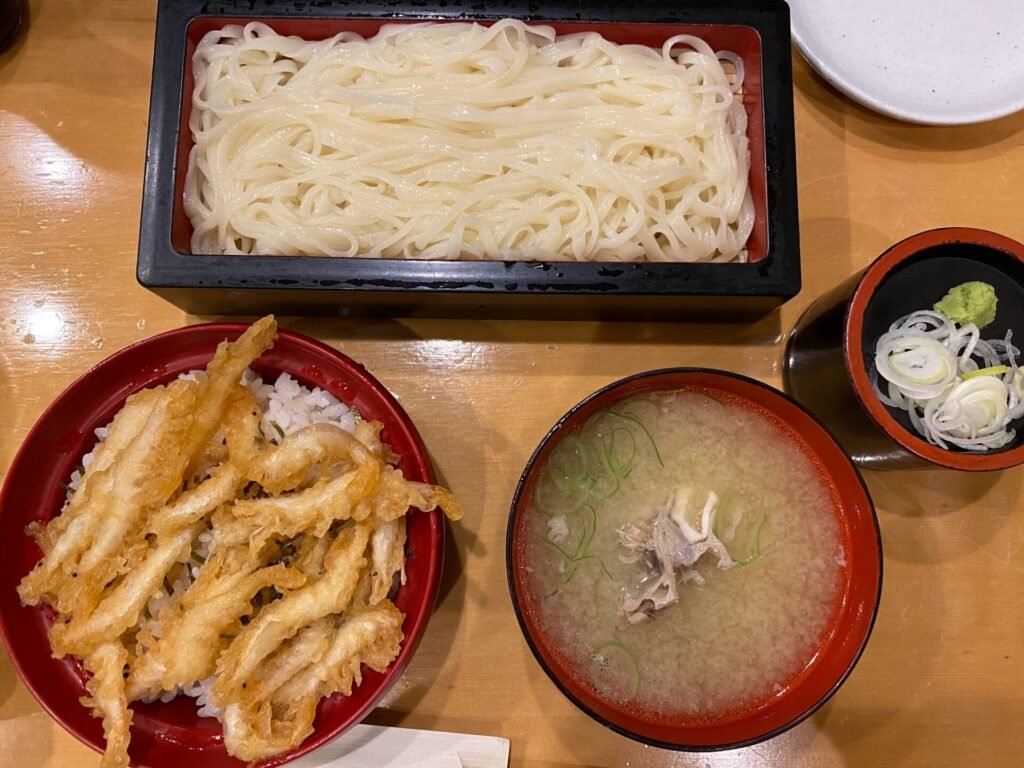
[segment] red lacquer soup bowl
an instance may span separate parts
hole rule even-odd
[[[826,429],[804,408],[780,392],[757,381],[728,372],[681,367],[638,374],[605,387],[573,407],[545,437],[526,466],[513,499],[506,541],[507,572],[513,605],[527,641],[542,668],[565,696],[592,718],[623,735],[654,746],[680,750],[705,751],[736,748],[766,740],[801,722],[829,699],[850,674],[867,643],[878,610],[882,573],[881,541],[873,505],[859,472]],[[832,501],[843,552],[838,588],[829,620],[806,667],[794,673],[781,690],[762,699],[715,714],[668,714],[650,711],[600,695],[586,674],[577,669],[544,627],[535,588],[531,586],[527,554],[531,515],[539,514],[531,500],[549,456],[563,438],[574,435],[594,414],[611,409],[622,400],[645,394],[692,391],[758,413],[772,423],[807,458]]]
[[[79,703],[88,677],[74,658],[52,659],[47,634],[53,616],[48,607],[23,607],[15,587],[42,555],[24,529],[31,521],[47,521],[59,513],[65,494],[63,485],[96,441],[94,430],[107,424],[129,395],[147,386],[160,384],[208,363],[220,341],[237,338],[247,326],[235,322],[188,326],[145,340],[117,352],[81,376],[56,399],[30,431],[9,470],[0,498],[0,534],[6,543],[5,557],[0,560],[0,628],[9,655],[25,684],[43,707],[74,736],[101,752],[105,744],[100,720]],[[348,697],[337,695],[321,700],[313,734],[294,751],[260,764],[278,766],[314,749],[360,721],[398,678],[424,633],[438,591],[443,555],[443,519],[438,511],[408,515],[406,580],[393,601],[404,614],[404,641],[399,655],[383,675],[364,667],[362,684]],[[274,346],[251,366],[267,381],[286,371],[305,386],[319,386],[358,410],[364,418],[384,423],[382,437],[400,458],[398,466],[410,480],[435,481],[426,449],[406,413],[388,391],[359,364],[335,350],[308,337],[282,330]],[[195,700],[181,695],[169,703],[133,704],[130,753],[132,764],[141,768],[240,768],[246,764],[227,755],[218,720],[197,717]]]

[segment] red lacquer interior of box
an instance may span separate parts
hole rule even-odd
[[[755,211],[755,224],[748,243],[748,261],[759,261],[767,255],[768,241],[766,195],[765,133],[762,99],[761,41],[756,29],[744,26],[690,25],[595,22],[539,22],[553,27],[559,35],[595,31],[612,42],[639,44],[660,48],[665,40],[682,33],[701,37],[716,51],[730,50],[743,60],[745,72],[741,100],[747,112],[751,167],[750,182]],[[326,39],[342,31],[352,31],[369,38],[385,24],[404,23],[421,23],[430,19],[302,18],[237,18],[212,16],[193,19],[187,30],[186,53],[182,77],[183,82],[174,187],[174,203],[171,237],[172,246],[180,253],[190,253],[192,228],[183,206],[183,192],[189,154],[194,143],[189,127],[194,81],[191,62],[196,46],[205,34],[230,24],[243,24],[253,21],[263,22],[280,34],[297,36],[310,40]]]

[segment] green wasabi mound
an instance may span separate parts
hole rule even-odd
[[[997,299],[993,285],[978,281],[971,281],[952,287],[941,300],[934,304],[933,309],[960,325],[972,323],[981,329],[992,323],[996,317]]]

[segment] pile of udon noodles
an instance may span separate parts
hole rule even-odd
[[[208,704],[219,709],[227,751],[245,761],[259,760],[293,749],[310,734],[318,700],[337,691],[348,696],[361,679],[360,664],[383,672],[400,651],[403,616],[388,598],[396,574],[404,574],[405,515],[411,506],[427,511],[440,506],[452,520],[461,517],[461,505],[443,488],[405,480],[379,438],[380,423],[360,422],[355,435],[329,424],[313,424],[273,445],[259,434],[260,409],[250,388],[239,383],[246,369],[276,338],[275,320],[269,316],[249,328],[235,343],[222,342],[204,374],[134,393],[117,414],[65,510],[48,524],[30,528],[45,555],[18,587],[25,604],[50,603],[58,613],[49,635],[54,656],[75,655],[92,675],[87,703],[102,720],[107,742],[103,767],[128,766],[129,701],[152,697],[213,678]],[[188,560],[205,539],[209,553],[185,591],[174,590],[155,620],[147,616],[147,601],[181,578]]]
[[[491,259],[583,261],[731,261],[744,259],[755,216],[750,190],[747,116],[740,97],[744,76],[742,59],[686,34],[667,39],[661,49],[613,43],[595,32],[558,36],[553,28],[505,18],[488,27],[473,23],[390,24],[368,39],[348,31],[318,42],[280,35],[265,24],[230,25],[207,33],[196,47],[190,129],[194,139],[185,184],[184,205],[193,227],[192,250],[201,254],[356,256],[410,259]]]

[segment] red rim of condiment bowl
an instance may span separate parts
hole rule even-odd
[[[76,699],[85,693],[82,666],[70,659],[52,659],[45,633],[53,614],[45,607],[22,607],[14,587],[42,553],[21,529],[27,521],[54,517],[64,493],[60,485],[95,441],[92,430],[107,423],[128,395],[145,387],[169,381],[182,372],[206,366],[220,340],[237,338],[248,326],[243,323],[213,323],[179,328],[132,344],[95,365],[66,388],[41,415],[24,440],[11,465],[0,494],[0,530],[19,538],[0,562],[0,633],[16,671],[43,708],[76,738],[101,753],[105,745],[101,725]],[[333,696],[320,701],[314,733],[292,752],[258,763],[264,768],[280,765],[310,752],[362,720],[400,676],[423,635],[440,587],[444,542],[442,513],[411,512],[408,524],[408,584],[400,588],[394,601],[405,615],[404,639],[399,655],[383,675],[364,667],[362,684],[349,697]],[[408,478],[423,482],[435,482],[428,453],[410,418],[389,391],[359,364],[326,344],[282,328],[275,346],[259,358],[252,368],[267,373],[287,372],[303,384],[322,387],[369,418],[384,422],[382,437],[401,458],[399,466]],[[195,716],[195,701],[181,696],[169,704],[137,705],[132,730],[131,763],[140,768],[171,768],[184,763],[226,768],[246,765],[226,753],[216,720]],[[154,718],[147,708],[172,706],[182,710],[170,719]],[[188,706],[196,722],[189,724]],[[15,505],[31,507],[20,513]]]
[[[642,373],[611,383],[572,407],[545,436],[526,465],[513,498],[506,536],[506,569],[511,598],[519,625],[535,658],[556,687],[582,711],[610,730],[652,746],[683,751],[705,752],[739,748],[765,741],[797,725],[821,707],[847,679],[863,652],[872,631],[881,596],[882,566],[881,538],[873,503],[857,468],[822,423],[795,400],[761,382],[732,372],[701,368],[669,368]],[[534,469],[541,466],[562,435],[570,432],[601,408],[636,394],[679,390],[712,393],[738,405],[761,413],[787,434],[808,457],[832,493],[844,542],[847,563],[832,622],[822,637],[821,646],[807,668],[797,674],[783,692],[746,710],[731,711],[718,717],[639,715],[634,710],[599,699],[573,676],[547,638],[534,613],[521,559],[528,493],[533,486]]]
[[[843,353],[846,372],[857,400],[873,422],[886,436],[911,453],[935,465],[953,469],[971,471],[992,471],[1010,468],[1024,463],[1024,442],[1009,450],[987,453],[976,453],[946,450],[934,445],[904,427],[889,411],[874,392],[868,373],[863,364],[863,334],[865,314],[875,293],[890,274],[907,260],[927,249],[946,244],[961,243],[983,246],[1002,252],[1024,264],[1024,245],[1010,238],[986,230],[962,227],[951,227],[930,230],[913,235],[890,247],[867,268],[856,285],[845,315],[843,337]]]

